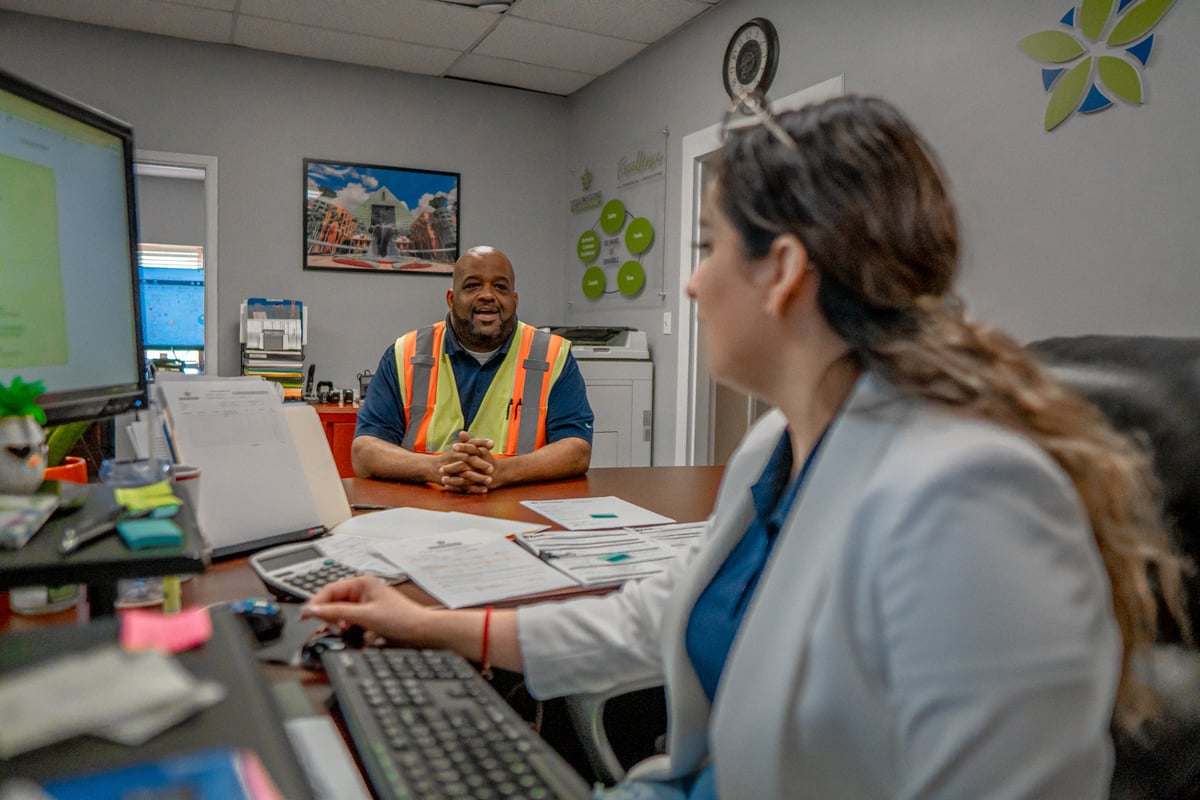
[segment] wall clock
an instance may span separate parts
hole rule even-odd
[[[779,43],[777,31],[770,21],[762,17],[752,19],[738,28],[731,38],[725,52],[723,63],[723,80],[725,88],[731,99],[750,92],[766,92],[774,77],[778,61]]]

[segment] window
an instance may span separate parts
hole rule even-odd
[[[176,369],[189,372],[203,372],[205,333],[205,278],[204,247],[196,246],[144,243],[138,245],[142,324],[146,359],[153,361],[159,369]]]

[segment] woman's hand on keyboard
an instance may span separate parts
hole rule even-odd
[[[317,618],[338,629],[358,626],[391,642],[419,646],[427,645],[419,637],[425,619],[434,611],[412,600],[374,576],[357,576],[329,584],[320,589],[316,595],[301,608],[301,619]]]
[[[469,609],[451,610],[421,605],[374,576],[357,576],[326,585],[301,608],[301,619],[318,618],[340,631],[355,624],[366,630],[368,642],[374,636],[383,638],[387,643],[412,647],[452,650],[471,660],[488,661],[492,665],[516,672],[523,671],[523,662],[517,633],[516,612],[512,609]]]

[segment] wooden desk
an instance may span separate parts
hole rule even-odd
[[[447,511],[452,510],[492,517],[543,522],[547,521],[521,504],[525,499],[563,499],[575,497],[614,495],[682,522],[703,520],[711,511],[723,469],[719,467],[626,467],[593,469],[580,478],[508,487],[483,495],[453,494],[433,487],[356,478],[342,480],[350,503],[413,507]],[[243,557],[213,564],[203,573],[184,583],[182,597],[185,608],[267,594],[265,587]],[[71,610],[32,618],[15,615],[6,623],[0,623],[0,633],[75,622],[78,612]],[[434,600],[411,583],[404,583],[400,590],[421,601],[432,604]],[[294,677],[302,671],[292,670]]]
[[[614,495],[682,522],[703,520],[711,512],[722,473],[722,467],[626,467],[593,469],[580,478],[504,488],[485,495],[465,495],[450,493],[431,487],[349,478],[343,481],[350,502],[456,511],[495,517],[543,522],[547,521],[520,504],[522,500]],[[218,562],[182,585],[182,598],[185,609],[244,598],[265,596],[267,591],[244,557]],[[299,682],[314,711],[328,714],[327,702],[333,693],[324,674],[280,665],[259,663],[263,675],[272,683]],[[550,707],[541,733],[583,775],[588,768],[562,709]],[[0,634],[76,622],[76,610],[35,617],[14,616],[7,622],[0,622]],[[398,589],[421,602],[431,604],[436,601],[409,581]],[[335,714],[334,719],[349,742],[349,738],[340,719]],[[511,603],[529,602],[532,598],[524,598]],[[510,678],[519,684],[520,676]],[[511,692],[505,696],[513,703]]]
[[[522,500],[616,496],[682,522],[701,521],[711,513],[723,467],[628,467],[594,468],[579,478],[508,487],[483,495],[456,494],[430,487],[357,478],[343,480],[350,502],[394,506],[406,506],[448,511],[456,511],[506,519],[546,522],[544,518],[521,505]]]

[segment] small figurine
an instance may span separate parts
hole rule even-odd
[[[47,463],[47,444],[43,425],[46,419],[44,412],[34,401],[46,390],[40,380],[29,383],[15,376],[10,386],[0,385],[0,494],[29,494],[37,491],[41,484]]]

